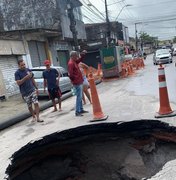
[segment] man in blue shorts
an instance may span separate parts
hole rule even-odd
[[[61,108],[61,92],[59,87],[59,83],[60,75],[58,71],[54,68],[51,68],[51,64],[49,60],[45,60],[44,63],[45,67],[46,65],[46,69],[43,73],[44,83],[44,92],[46,92],[46,87],[48,88],[49,96],[52,101],[54,108],[53,112],[57,111],[56,103],[55,98],[59,99],[58,100],[59,106],[59,111],[63,110]]]
[[[19,60],[18,62],[19,68],[15,73],[15,80],[17,83],[19,87],[23,98],[27,104],[29,110],[32,115],[33,119],[32,122],[36,122],[35,121],[39,122],[43,122],[43,120],[40,120],[39,115],[39,109],[38,96],[37,98],[38,93],[38,89],[35,81],[33,77],[33,73],[27,68],[26,68],[24,60]],[[32,104],[34,104],[35,110],[33,110]]]

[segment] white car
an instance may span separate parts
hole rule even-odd
[[[53,68],[57,69],[60,74],[60,78],[59,85],[62,93],[69,91],[71,91],[72,87],[72,84],[68,75],[67,69],[66,71],[63,67],[59,66],[51,66],[51,68]],[[40,66],[42,67],[36,67],[31,69],[34,75],[34,78],[37,84],[38,88],[39,96],[48,96],[48,94],[46,93],[44,93],[44,87],[43,80],[44,82],[43,75],[43,71],[47,68],[44,66]]]
[[[176,48],[174,48],[173,51],[173,56],[176,56]]]
[[[168,49],[159,49],[154,53],[153,60],[153,64],[155,65],[159,64],[172,63],[172,56],[169,51]]]

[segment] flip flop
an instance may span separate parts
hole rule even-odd
[[[39,119],[39,120],[36,121],[40,123],[43,122],[45,121]]]

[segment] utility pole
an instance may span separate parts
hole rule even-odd
[[[136,52],[138,49],[138,43],[137,30],[137,24],[139,23],[135,23],[135,40],[136,48]]]
[[[107,32],[106,39],[106,44],[107,42],[106,46],[109,47],[110,43],[111,32],[110,29],[110,23],[108,14],[107,1],[108,0],[105,0],[105,5],[106,19]]]
[[[76,22],[75,17],[73,11],[73,7],[74,7],[72,2],[70,1],[72,0],[67,0],[67,4],[68,16],[70,20],[70,30],[72,33],[74,45],[76,51],[80,50],[79,49],[79,47],[77,35],[78,34],[76,28]]]

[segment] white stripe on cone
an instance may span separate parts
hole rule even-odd
[[[165,73],[164,69],[159,69],[158,73],[159,77],[161,75],[165,75]]]
[[[159,88],[162,88],[167,87],[166,81],[162,82],[159,82]]]

